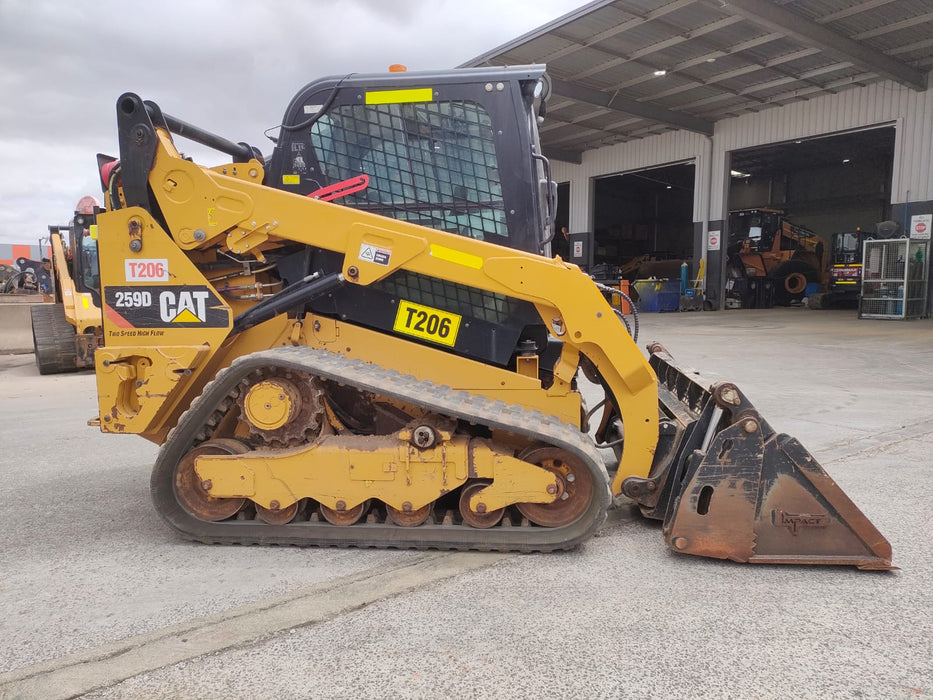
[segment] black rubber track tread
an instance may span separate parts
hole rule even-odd
[[[545,414],[440,385],[329,352],[305,347],[287,347],[259,352],[240,358],[210,382],[182,416],[162,447],[152,472],[151,493],[158,514],[183,537],[207,543],[303,545],[358,547],[534,552],[570,549],[589,538],[604,521],[611,499],[607,471],[591,439],[576,427]],[[584,514],[572,524],[556,528],[503,526],[482,530],[470,526],[428,523],[410,529],[382,523],[360,523],[344,528],[324,522],[300,521],[284,525],[269,525],[259,521],[235,519],[213,523],[199,520],[182,509],[174,496],[174,467],[192,445],[205,420],[247,374],[259,368],[274,366],[302,371],[419,406],[438,413],[526,436],[567,450],[578,456],[590,471],[594,481],[593,498]]]
[[[36,364],[40,374],[45,375],[77,371],[77,356],[75,340],[76,334],[75,328],[67,321],[62,304],[36,304],[30,308],[32,331]]]

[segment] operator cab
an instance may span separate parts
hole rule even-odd
[[[514,249],[534,253],[548,253],[556,204],[556,185],[551,182],[549,164],[541,153],[537,127],[549,91],[544,66],[515,67],[328,77],[303,87],[287,107],[266,172],[265,185],[304,196],[338,201],[341,205]],[[549,367],[553,366],[555,349],[533,304],[444,280],[402,270],[368,286],[346,285],[308,305],[310,310],[391,333],[398,331],[400,305],[414,304],[435,314],[463,319],[455,342],[445,350],[511,368],[520,352],[547,354]],[[278,264],[278,272],[289,285],[314,272],[329,274],[343,269],[343,255],[324,250],[301,250]]]
[[[542,253],[551,237],[556,188],[550,181],[549,165],[541,153],[536,124],[547,94],[544,66],[513,67],[330,77],[312,83],[300,90],[286,110],[266,176],[266,185],[312,197],[344,182],[353,182],[365,175],[369,184],[339,199],[343,205],[532,253]]]

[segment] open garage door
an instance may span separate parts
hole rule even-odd
[[[691,266],[698,256],[694,250],[693,208],[695,180],[695,164],[690,162],[598,178],[595,183],[594,220],[595,243],[594,260],[597,272],[607,271],[606,277],[615,276],[633,280],[651,277],[679,280],[681,264],[686,260]]]
[[[736,151],[731,156],[725,308],[765,308],[775,305],[794,305],[812,301],[823,306],[856,306],[862,237],[876,231],[876,224],[889,219],[895,132],[893,125]]]

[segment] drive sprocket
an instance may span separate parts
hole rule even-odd
[[[269,447],[291,447],[307,443],[320,434],[326,420],[324,405],[324,393],[319,380],[304,372],[273,367],[253,371],[239,382],[237,401],[242,419],[248,427],[250,438],[254,441]]]

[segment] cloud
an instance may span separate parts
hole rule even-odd
[[[77,201],[86,194],[99,195],[95,153],[117,154],[115,103],[125,90],[155,101],[168,113],[236,141],[246,141],[270,150],[262,131],[279,123],[290,98],[305,84],[326,75],[385,71],[391,63],[405,63],[411,70],[453,67],[574,9],[576,0],[392,0],[320,0],[281,2],[249,0],[162,0],[158,3],[124,0],[73,1],[49,0],[0,0],[0,152],[5,166],[0,170],[0,242],[34,242],[50,224],[67,222]]]

